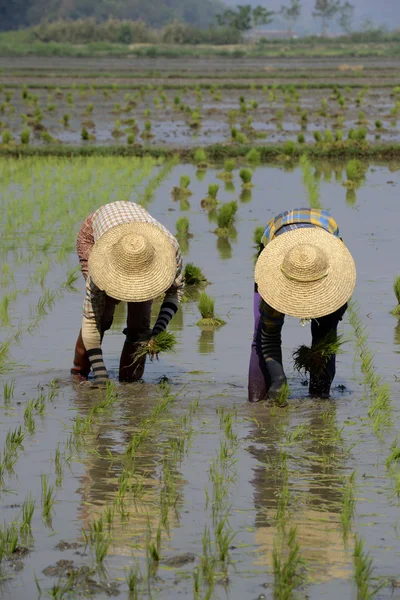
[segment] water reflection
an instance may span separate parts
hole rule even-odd
[[[399,346],[399,349],[395,350],[396,352],[400,354],[400,319],[394,329],[394,342],[395,346]]]
[[[217,242],[217,249],[219,253],[221,259],[224,260],[231,259],[232,257],[232,247],[228,238],[226,238],[218,237]]]
[[[235,192],[235,186],[233,182],[231,181],[226,181],[224,186],[224,190],[227,192],[231,192],[229,193]]]
[[[210,354],[214,353],[215,349],[214,337],[215,331],[214,329],[208,330],[203,329],[200,334],[198,341],[198,352],[203,355]]]
[[[284,519],[285,527],[296,526],[302,555],[314,575],[320,582],[335,578],[348,578],[351,565],[351,551],[352,541],[349,536],[347,550],[344,545],[341,523],[341,505],[344,470],[347,456],[343,449],[343,441],[335,422],[335,405],[326,402],[326,407],[317,404],[307,412],[304,420],[295,422],[291,409],[278,409],[275,417],[269,410],[256,411],[257,423],[253,425],[250,437],[251,445],[248,450],[257,460],[257,465],[253,470],[254,504],[257,512],[255,522],[256,528],[255,539],[259,549],[257,562],[271,566],[273,544],[282,524],[277,517],[282,498],[289,497]]]
[[[347,189],[346,194],[346,202],[348,206],[354,207],[357,201],[357,197],[355,189]]]
[[[240,196],[240,201],[243,203],[247,203],[251,201],[252,199],[252,194],[251,190],[247,189],[242,189]]]

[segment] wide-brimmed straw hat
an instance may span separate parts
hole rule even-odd
[[[266,303],[276,310],[287,315],[305,319],[322,317],[334,312],[344,305],[350,298],[354,289],[356,280],[356,267],[350,252],[342,241],[322,228],[315,227],[311,228],[299,228],[275,237],[264,249],[258,259],[255,269],[255,279],[260,294]]]
[[[172,284],[176,275],[176,254],[174,246],[163,231],[154,224],[137,222],[123,224],[113,227],[103,234],[95,243],[89,257],[88,265],[89,275],[97,287],[105,292],[114,299],[129,302],[141,302],[156,298],[168,289]]]

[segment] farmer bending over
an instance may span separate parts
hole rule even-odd
[[[326,338],[336,339],[338,322],[342,319],[355,286],[356,270],[352,256],[340,238],[337,223],[327,211],[304,208],[284,212],[268,222],[264,232],[255,271],[255,289],[254,302],[255,324],[249,371],[248,396],[250,402],[256,402],[265,398],[274,399],[278,398],[287,379],[282,366],[281,333],[285,314],[305,320],[311,320],[312,347]],[[309,393],[316,396],[328,396],[335,373],[336,356],[332,354],[322,372],[311,369],[310,374]]]
[[[132,356],[141,341],[148,340],[151,355],[152,337],[164,330],[176,312],[183,293],[182,259],[178,242],[173,235],[141,206],[132,202],[118,201],[103,206],[89,216],[82,225],[77,238],[78,255],[86,285],[82,326],[76,345],[74,363],[71,373],[79,380],[87,379],[92,368],[95,384],[106,383],[108,375],[103,359],[101,345],[104,333],[112,324],[115,307],[120,301],[128,302],[127,328],[123,332],[126,336],[120,360],[119,378],[123,381],[136,381],[144,374],[145,356],[133,363]],[[155,327],[150,332],[150,317],[152,300],[164,293],[165,295]]]

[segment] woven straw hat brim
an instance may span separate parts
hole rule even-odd
[[[299,318],[318,318],[333,313],[345,304],[352,295],[356,280],[356,269],[354,261],[349,251],[343,242],[338,238],[321,228],[301,228],[287,232],[273,239],[264,249],[258,259],[255,269],[255,280],[258,286],[259,293],[266,303],[276,310],[287,315]],[[307,244],[316,245],[324,251],[329,261],[328,275],[319,281],[307,282],[295,281],[286,277],[281,268],[284,258],[289,250],[300,244]]]
[[[129,302],[142,302],[153,299],[167,291],[175,279],[177,266],[176,261],[176,252],[174,246],[162,230],[155,225],[148,223],[126,223],[111,228],[96,241],[89,257],[88,265],[89,275],[97,287],[111,297],[117,300]],[[139,267],[128,273],[112,252],[114,246],[123,238],[129,235],[135,235],[144,237],[154,249],[154,259],[152,264]]]

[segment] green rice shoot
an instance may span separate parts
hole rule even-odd
[[[264,229],[266,229],[262,226],[257,226],[254,231],[253,234],[253,242],[257,249],[259,248],[262,242],[262,238],[264,233]]]
[[[139,360],[145,356],[154,354],[158,356],[160,354],[166,354],[175,352],[177,341],[175,334],[165,330],[161,332],[152,338],[153,342],[152,348],[149,345],[149,341],[140,342],[138,349],[133,353],[131,358],[133,363]]]
[[[198,308],[202,317],[197,323],[198,326],[203,327],[217,328],[225,324],[225,321],[224,321],[215,315],[215,299],[209,296],[206,292],[202,292],[200,296],[199,301]]]
[[[185,264],[184,276],[185,284],[188,286],[197,286],[207,284],[208,282],[205,276],[200,267],[197,266],[190,262]]]
[[[215,232],[220,237],[228,237],[233,227],[238,206],[237,201],[231,201],[223,204],[217,213],[217,222],[218,226]]]
[[[189,231],[189,219],[186,217],[181,217],[177,220],[176,224],[177,236],[186,237],[190,236]]]
[[[327,364],[331,357],[339,353],[344,342],[343,336],[330,333],[326,337],[311,348],[305,345],[301,345],[293,354],[294,368],[299,372],[309,373],[312,371],[315,376],[321,376],[324,372]]]
[[[253,187],[252,180],[252,171],[249,169],[244,168],[240,170],[239,175],[242,181],[242,186],[248,188]]]
[[[400,276],[397,276],[394,282],[393,289],[398,303],[397,305],[391,312],[393,315],[400,318]]]

